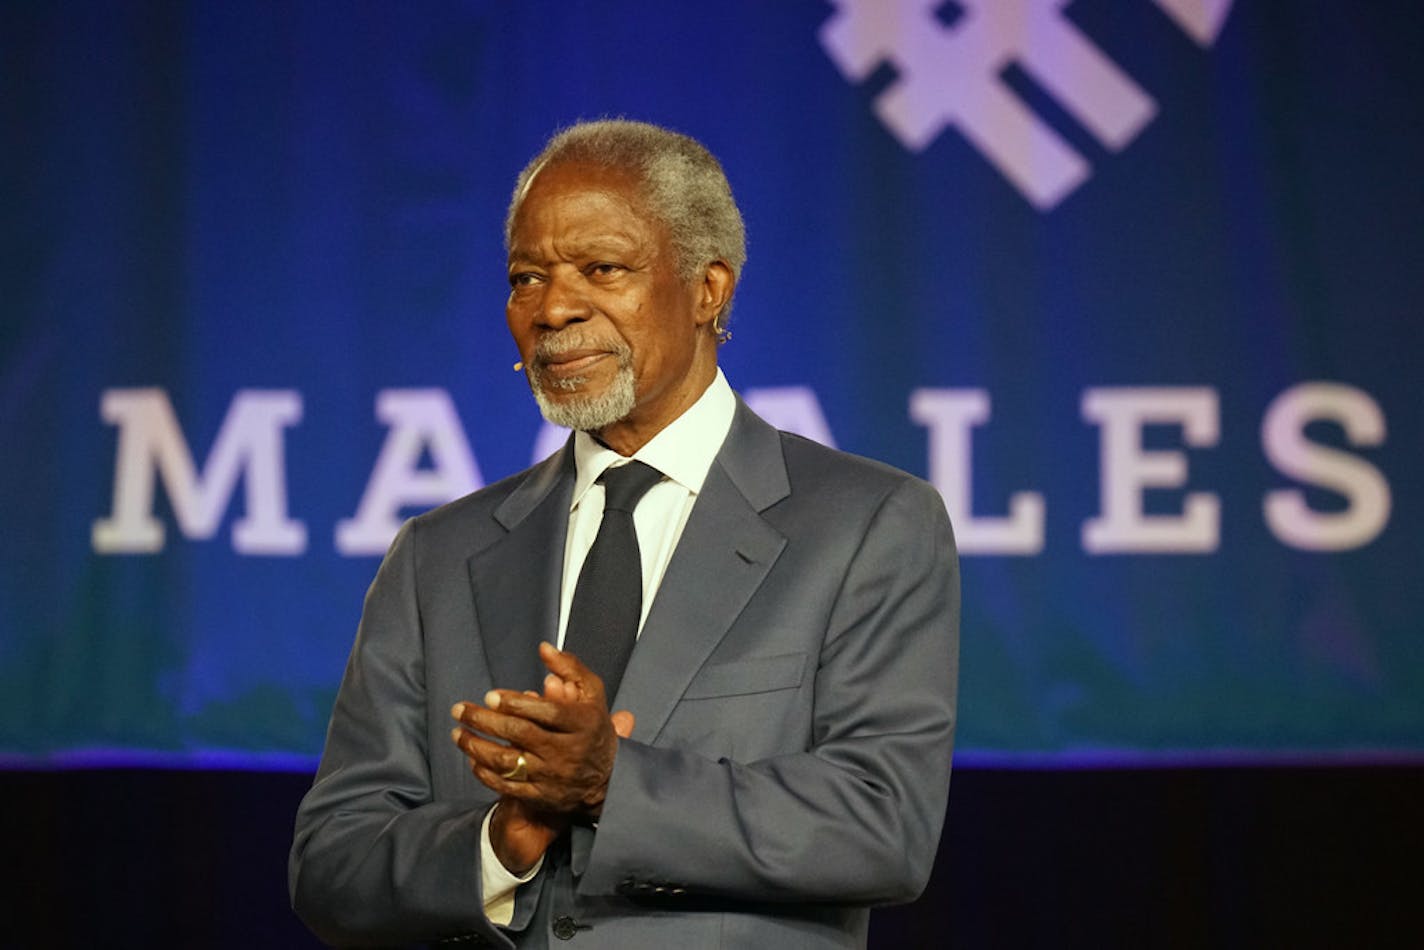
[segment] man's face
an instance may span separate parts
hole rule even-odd
[[[511,287],[506,309],[507,320],[541,409],[552,422],[593,432],[613,449],[629,455],[695,402],[715,374],[715,342],[707,327],[720,303],[704,278],[687,282],[678,275],[675,250],[664,226],[647,212],[635,181],[627,171],[563,162],[542,168],[531,181],[514,217],[508,270]]]

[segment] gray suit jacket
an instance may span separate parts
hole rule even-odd
[[[335,708],[319,773],[298,814],[289,874],[294,908],[320,936],[334,944],[371,945],[447,939],[506,947],[667,948],[864,946],[869,906],[917,897],[933,865],[947,798],[956,698],[959,594],[956,552],[942,501],[929,485],[894,469],[776,431],[739,403],[734,425],[709,474],[651,608],[613,707],[635,712],[636,732],[621,743],[599,826],[576,828],[553,848],[536,880],[520,889],[510,930],[493,927],[481,912],[479,832],[494,796],[475,780],[450,736],[449,706],[497,687],[538,689],[544,672],[534,647],[556,635],[563,544],[574,475],[570,446],[538,466],[406,523],[372,584]]]

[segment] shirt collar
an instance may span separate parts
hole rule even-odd
[[[696,402],[637,451],[632,458],[652,466],[693,494],[699,493],[711,465],[730,429],[735,414],[736,398],[719,367],[715,378]],[[577,475],[572,498],[571,510],[577,507],[588,489],[611,465],[624,463],[629,460],[603,445],[587,433],[580,431],[574,435],[575,462]]]

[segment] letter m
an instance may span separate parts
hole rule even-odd
[[[100,403],[103,421],[119,427],[112,513],[92,524],[92,547],[99,553],[152,553],[162,550],[165,542],[165,525],[154,516],[155,472],[161,477],[180,531],[191,540],[213,538],[241,475],[245,485],[245,514],[233,524],[233,548],[242,554],[295,555],[304,552],[307,540],[306,526],[287,517],[283,429],[300,421],[302,414],[301,394],[292,390],[241,390],[235,395],[200,475],[165,390],[154,388],[105,390]]]

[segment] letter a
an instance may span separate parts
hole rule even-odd
[[[401,509],[408,506],[428,507],[450,501],[482,486],[480,474],[451,398],[444,389],[388,389],[377,394],[376,416],[391,428],[354,517],[337,523],[334,543],[340,554],[351,556],[383,553],[399,529]],[[417,467],[427,446],[435,467],[429,471]]]

